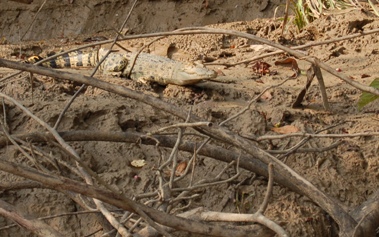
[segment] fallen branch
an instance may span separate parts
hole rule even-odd
[[[296,50],[304,49],[322,45],[334,43],[359,37],[362,37],[367,35],[379,33],[379,29],[371,29],[373,30],[368,30],[353,34],[335,38],[333,39],[328,40],[311,42],[306,44],[292,47],[290,47],[291,49]],[[228,67],[236,66],[242,64],[247,64],[253,61],[259,60],[264,58],[281,54],[285,53],[284,52],[283,50],[278,50],[273,52],[267,53],[257,56],[241,61],[233,63],[205,63],[205,65],[222,65]]]
[[[0,215],[1,215],[14,221],[28,230],[39,236],[43,237],[47,236],[56,237],[64,237],[64,235],[60,233],[56,230],[42,221],[37,219],[31,219],[27,218],[18,212],[14,206],[7,203],[0,199]]]
[[[83,215],[86,214],[100,213],[100,211],[96,210],[94,211],[79,211],[75,212],[61,213],[59,214],[46,216],[38,218],[38,220],[48,220],[65,216]],[[19,226],[16,224],[12,224],[10,225],[4,226],[0,228],[0,231],[3,230]],[[122,210],[120,209],[118,210],[113,210],[110,212],[116,212]],[[41,186],[43,186],[43,184],[36,182],[37,183]],[[35,181],[30,181],[33,182]]]
[[[258,137],[246,137],[255,141],[272,140],[278,139],[282,139],[294,137],[311,138],[343,138],[362,137],[366,137],[379,136],[379,132],[367,132],[359,133],[339,134],[317,134],[307,133],[303,132],[305,133],[294,133],[279,135],[266,135]]]
[[[328,196],[298,174],[282,162],[266,152],[259,148],[253,143],[245,139],[222,127],[214,125],[210,127],[195,128],[199,131],[213,138],[230,144],[244,151],[250,155],[259,159],[266,164],[273,163],[276,168],[276,172],[280,175],[284,177],[305,195],[315,202],[331,216],[338,224],[340,228],[340,236],[349,236],[353,233],[357,223],[343,208],[340,203]],[[168,104],[164,101],[158,100],[154,97],[136,92],[122,86],[116,85],[90,77],[80,75],[66,72],[58,71],[46,68],[9,61],[10,60],[0,59],[0,66],[23,70],[44,75],[73,81],[94,86],[114,93],[140,101],[181,118],[186,120],[187,114],[180,109],[173,105]],[[189,122],[193,122],[202,121],[199,117],[192,115]],[[370,90],[378,91],[370,87]]]
[[[8,0],[10,1],[19,2],[20,3],[29,4],[33,2],[33,0]]]
[[[132,132],[110,132],[88,131],[77,131],[58,132],[65,141],[94,141],[138,143],[148,145],[157,145],[158,142],[160,146],[170,148],[174,147],[177,139],[162,135],[158,135],[147,137],[142,133]],[[209,157],[224,162],[229,163],[238,159],[239,155],[231,150],[208,144],[201,148],[197,154]],[[239,159],[239,167],[240,167],[261,176],[268,178],[268,173],[267,166],[259,160],[242,154]],[[34,132],[33,133],[14,135],[12,136],[18,139],[27,140],[33,142],[45,142],[54,139],[54,138],[50,133]],[[303,192],[285,178],[277,174],[274,176],[275,182],[276,182],[298,193],[303,194]],[[197,147],[196,143],[187,141],[183,141],[179,146],[179,150],[190,152],[193,152]],[[7,139],[4,137],[0,137],[0,147],[7,145]],[[3,187],[0,183],[0,189]]]
[[[178,35],[206,34],[222,34],[231,35],[248,39],[259,43],[266,44],[279,49],[292,55],[298,58],[309,62],[312,64],[317,66],[349,84],[350,85],[360,90],[379,96],[379,90],[369,86],[364,85],[355,81],[351,79],[343,73],[337,71],[326,64],[318,60],[317,58],[311,57],[294,49],[284,46],[278,43],[275,43],[266,39],[246,33],[232,30],[218,29],[203,27],[187,27],[189,28],[184,28],[171,32],[164,32],[154,33],[135,35],[126,36],[118,40],[120,41],[141,38],[145,38],[165,36]],[[62,55],[79,49],[83,49],[89,47],[109,43],[114,41],[112,40],[106,40],[95,43],[85,45],[72,50],[69,50],[55,55],[40,61],[37,64],[44,62]],[[370,34],[379,32],[379,28],[365,33],[359,33],[362,35],[366,34]]]
[[[241,237],[249,235],[249,229],[241,227],[235,227],[189,220],[187,219],[176,217],[135,202],[114,192],[109,191],[97,188],[97,187],[76,181],[63,177],[44,174],[32,169],[28,168],[0,159],[0,170],[19,176],[42,183],[48,188],[62,192],[69,191],[81,194],[93,198],[97,199],[114,206],[132,212],[140,214],[141,211],[145,213],[155,222],[175,229],[187,231],[193,233],[197,233],[218,236],[241,236]]]
[[[194,218],[206,221],[231,222],[254,222],[259,223],[264,226],[265,226],[275,232],[278,236],[283,237],[288,237],[288,234],[282,227],[266,217],[263,214],[267,207],[269,199],[272,193],[273,181],[273,167],[271,163],[269,165],[269,180],[265,198],[260,207],[254,214],[228,213],[209,211],[199,211],[194,217]]]
[[[359,220],[358,226],[366,231],[367,236],[376,236],[378,235],[379,221],[379,190],[378,190],[368,198],[368,200],[363,203],[352,211],[351,210],[351,215],[357,220]],[[360,236],[357,234],[353,236]]]

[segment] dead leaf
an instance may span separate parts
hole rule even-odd
[[[296,127],[292,125],[286,125],[282,127],[274,127],[273,126],[272,131],[282,134],[284,134],[295,133],[299,131],[300,130]]]
[[[292,69],[295,73],[296,74],[291,76],[294,77],[296,77],[301,74],[301,70],[299,69],[298,64],[295,58],[289,57],[283,60],[280,60],[275,62],[275,65],[279,65],[284,66],[291,67],[291,71]]]
[[[258,51],[265,52],[272,52],[276,50],[277,49],[273,47],[268,45],[250,45],[250,48],[256,52],[260,52]]]
[[[257,79],[257,80],[254,81],[261,84],[265,84],[264,83],[261,79]]]
[[[225,76],[225,75],[222,70],[218,69],[217,71],[216,69],[217,76]]]
[[[363,74],[362,73],[361,78],[366,78],[371,76],[367,74]]]
[[[268,91],[266,91],[261,97],[262,100],[270,101],[271,100],[273,96],[272,97],[272,92]]]
[[[187,161],[182,161],[184,162],[180,162],[177,166],[176,169],[175,174],[177,177],[183,175],[185,170],[186,170],[187,164],[188,164]]]
[[[146,161],[142,159],[138,159],[140,160],[135,160],[131,161],[131,166],[138,168],[140,168],[146,165]]]
[[[253,72],[254,71],[256,73],[260,74],[262,76],[270,73],[269,67],[270,69],[271,65],[263,61],[258,61],[256,62],[252,65]]]

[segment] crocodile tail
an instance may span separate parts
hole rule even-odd
[[[71,53],[66,53],[48,61],[41,64],[41,66],[52,68],[69,68],[88,67],[92,67],[96,65],[98,61],[97,50],[96,51],[92,51],[88,53],[83,53],[82,51],[78,50],[79,51],[69,52]],[[39,56],[31,56],[25,61],[28,63],[33,63],[33,64],[39,61],[43,60],[43,58]],[[49,56],[55,55],[53,54],[55,53],[48,55]]]

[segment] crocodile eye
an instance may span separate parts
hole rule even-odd
[[[184,72],[191,74],[195,73],[196,71],[197,70],[193,67],[191,66],[187,66],[184,68]]]

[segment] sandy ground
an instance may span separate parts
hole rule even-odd
[[[166,55],[178,60],[189,61],[204,59],[208,67],[217,71],[219,75],[215,80],[203,82],[190,87],[146,85],[124,79],[97,74],[98,78],[136,90],[173,104],[202,118],[206,121],[219,123],[245,108],[251,100],[267,87],[279,84],[293,75],[293,71],[288,68],[274,65],[276,61],[283,59],[286,55],[278,55],[261,59],[271,65],[270,71],[277,73],[262,75],[254,72],[251,64],[242,64],[225,68],[224,63],[234,63],[260,55],[272,50],[266,47],[258,51],[256,43],[249,40],[222,35],[196,35],[192,36],[176,36],[161,40],[148,48],[151,53]],[[305,85],[306,75],[301,75],[280,86],[269,90],[244,113],[224,125],[233,132],[247,138],[279,134],[272,130],[279,123],[296,127],[302,132],[315,133],[329,127],[322,134],[346,134],[378,132],[378,102],[374,102],[359,112],[356,105],[361,92],[325,72],[324,76],[331,111],[324,110],[317,80],[309,87],[301,108],[295,109],[291,107],[298,94]],[[285,163],[321,190],[340,202],[349,212],[369,198],[378,188],[379,145],[377,136],[321,138],[312,139],[300,148],[304,151],[292,154],[284,159]],[[59,127],[59,131],[83,130],[109,132],[131,131],[145,134],[166,126],[184,121],[150,106],[89,86],[75,101],[67,111]],[[86,164],[105,181],[123,191],[127,196],[131,197],[155,191],[159,185],[154,169],[158,166],[161,158],[168,159],[171,150],[133,143],[88,141],[69,143],[80,155]],[[210,27],[236,30],[246,32],[291,46],[317,41],[323,41],[379,27],[379,20],[368,13],[353,10],[322,17],[311,24],[299,34],[293,27],[286,31],[284,39],[280,37],[280,22],[271,18],[214,25]],[[279,224],[293,236],[337,236],[331,218],[308,198],[276,184],[265,215]],[[16,99],[37,116],[53,126],[67,102],[80,86],[73,83],[35,75],[32,89],[27,73],[8,80],[1,80],[1,92]],[[367,84],[379,76],[378,36],[374,34],[348,40],[302,49],[310,56],[314,56],[360,83]],[[190,202],[184,201],[177,204],[176,209],[187,206],[184,210],[200,207],[215,211],[249,213],[256,211],[263,200],[268,180],[244,170],[238,178],[226,183],[196,190],[197,197]],[[0,199],[16,206],[18,210],[30,217],[41,217],[84,210],[67,195],[46,189],[36,188],[14,189],[0,189]],[[45,221],[66,236],[86,236],[100,230],[92,236],[102,236],[104,227],[98,214],[86,213],[56,217]],[[25,55],[38,54],[45,56],[48,52],[75,47],[89,36],[109,36],[108,32],[22,43],[21,47]],[[40,165],[52,172],[76,179],[80,178],[69,167],[75,166],[64,152],[51,143],[35,143],[40,155],[62,160],[68,165],[54,165],[41,158]],[[43,130],[41,126],[9,102],[5,102],[7,125],[11,134],[22,134]],[[217,176],[227,164],[208,157],[199,156],[195,166],[196,175],[193,182]],[[300,141],[301,137],[289,137],[273,140],[265,140],[255,143],[261,148],[273,153],[289,149]],[[0,154],[2,159],[36,167],[15,146],[3,144]],[[34,236],[29,232],[18,226],[3,228],[14,223],[6,218],[0,217],[0,236]],[[19,44],[2,44],[0,57],[18,61]],[[4,185],[20,182],[24,179],[0,171],[1,180]],[[123,46],[134,50],[151,40],[145,39],[123,42]],[[142,168],[134,168],[129,164],[135,159],[143,159],[147,164]],[[235,174],[235,168],[228,168],[221,177],[226,180]],[[188,161],[193,155],[186,152],[179,152],[179,161]],[[0,68],[0,79],[10,75],[13,70]],[[189,175],[175,185],[179,187],[186,187],[190,179]],[[197,135],[189,134],[184,138],[189,141],[202,141]],[[310,65],[304,61],[297,60],[301,70],[306,71]],[[211,5],[202,10],[216,9],[220,12],[220,5],[211,4],[216,1],[209,1]],[[213,140],[212,144],[240,152]],[[318,150],[339,143],[335,148],[324,151]],[[69,70],[88,75],[90,70]],[[260,236],[274,236],[271,232],[263,231]],[[175,139],[177,130],[170,130]]]

